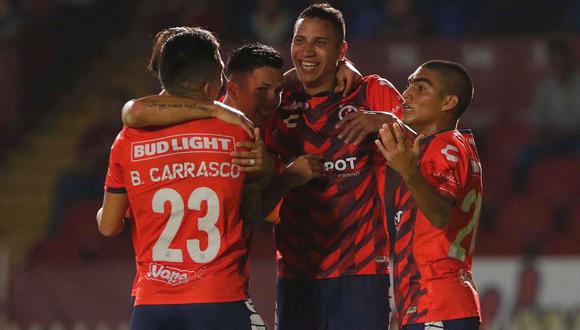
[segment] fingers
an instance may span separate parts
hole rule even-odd
[[[252,131],[252,127],[249,125],[244,121],[242,125],[241,125],[244,130],[248,133],[250,137],[255,137],[255,136]]]
[[[260,128],[255,126],[253,134],[254,133],[255,142],[258,143],[263,143],[263,140],[260,132]]]
[[[421,149],[420,148],[421,143],[424,137],[425,137],[424,134],[419,134],[415,139],[413,145],[413,151],[415,154],[419,154]]]
[[[397,143],[397,147],[402,151],[406,149],[406,139],[403,133],[402,132],[400,125],[398,123],[394,123],[393,125],[393,129],[395,134],[395,138]]]
[[[353,142],[355,145],[361,142],[367,136],[367,132],[365,128],[366,127],[362,125],[357,123],[356,125],[352,125],[352,127],[349,131],[347,135],[345,136],[344,141],[345,143],[349,143]]]
[[[256,143],[251,141],[241,141],[236,143],[236,148],[242,148],[253,151],[258,149],[259,147],[260,146]],[[238,151],[234,151],[234,153],[236,152]]]
[[[311,158],[307,160],[311,170],[316,177],[324,176],[325,169],[321,160],[317,158]]]
[[[388,162],[390,161],[390,157],[387,150],[386,150],[381,141],[377,139],[376,141],[375,139],[375,144],[376,144],[380,152],[387,161]]]
[[[340,129],[347,125],[348,124],[353,120],[355,119],[354,115],[351,115],[354,113],[350,113],[346,115],[336,124],[335,128],[338,129]],[[340,135],[339,133],[339,138],[341,138]]]
[[[338,93],[345,90],[345,81],[342,79],[337,79],[337,84],[334,90],[335,93]],[[344,92],[343,95],[344,97]]]
[[[358,111],[356,112],[349,113],[342,118],[335,127],[339,130],[343,130],[339,133],[338,138],[340,139],[344,139],[350,132],[350,131],[358,125],[362,125],[359,122],[358,118],[360,117],[360,113]]]
[[[387,151],[394,150],[396,147],[396,143],[395,139],[390,130],[390,129],[387,124],[383,124],[381,129],[379,130],[379,134],[384,146],[387,150]]]
[[[230,154],[234,160],[237,159],[255,159],[260,156],[259,155],[257,152],[253,151],[234,151],[230,153]]]
[[[246,150],[239,150],[231,152],[230,154],[232,157],[232,164],[240,166],[240,171],[246,173],[251,173],[262,172],[263,168],[262,167],[264,161],[259,147],[256,143],[249,141],[243,141],[236,143],[236,147],[248,149]]]
[[[345,83],[344,89],[342,95],[344,97],[346,97],[351,91],[353,87],[353,80],[351,76],[349,80],[347,76],[347,80],[346,78]]]

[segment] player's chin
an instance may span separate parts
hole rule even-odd
[[[405,125],[412,125],[413,121],[413,115],[410,113],[403,113],[401,120]]]
[[[313,82],[317,80],[319,76],[319,74],[318,70],[305,70],[301,68],[297,70],[297,75],[300,81],[305,82]]]

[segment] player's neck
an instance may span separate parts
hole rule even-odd
[[[444,131],[457,129],[457,127],[458,121],[445,121],[435,122],[426,124],[421,127],[412,127],[415,128],[418,134],[422,134],[425,136],[429,136]]]
[[[332,92],[336,86],[336,78],[334,75],[332,78],[326,79],[322,81],[317,81],[310,83],[303,83],[303,87],[305,92],[309,95],[312,96],[320,94],[326,92]]]
[[[167,94],[167,95],[176,96],[187,98],[199,101],[206,102],[212,102],[202,90],[192,90],[179,87],[175,87],[170,90],[164,89]]]

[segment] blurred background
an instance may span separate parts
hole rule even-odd
[[[110,240],[98,235],[94,215],[100,205],[109,148],[121,126],[120,111],[126,100],[159,92],[159,83],[145,71],[153,37],[162,28],[181,25],[202,26],[216,32],[222,41],[224,59],[232,48],[253,40],[271,44],[285,55],[287,69],[292,65],[288,55],[294,19],[311,2],[283,0],[220,1],[150,0],[0,0],[0,329],[127,329],[131,306],[130,289],[134,272],[133,252],[128,232]],[[435,58],[461,61],[473,75],[476,97],[459,126],[474,129],[484,170],[484,201],[473,268],[482,303],[485,329],[580,329],[580,75],[577,64],[580,47],[580,0],[445,0],[330,1],[346,15],[349,57],[363,74],[377,73],[390,80],[401,92],[405,89],[407,76],[422,62]],[[259,311],[271,326],[273,322],[275,288],[274,251],[270,226],[263,225],[257,229],[252,250],[252,294]]]

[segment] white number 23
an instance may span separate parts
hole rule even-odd
[[[207,213],[202,217],[198,219],[198,230],[205,232],[208,236],[208,242],[206,250],[201,250],[199,239],[188,239],[186,242],[187,250],[192,260],[197,263],[207,263],[212,261],[217,255],[219,251],[221,243],[221,237],[219,229],[215,226],[219,218],[220,210],[220,203],[217,195],[215,191],[207,187],[201,187],[194,189],[188,199],[187,208],[190,210],[200,210],[202,201],[207,201]],[[153,247],[152,254],[153,261],[183,262],[183,254],[181,249],[177,248],[169,248],[182,223],[184,215],[184,202],[181,196],[176,190],[169,188],[164,188],[157,191],[154,196],[152,202],[152,208],[155,213],[165,214],[165,202],[170,202],[170,216],[164,229]]]

